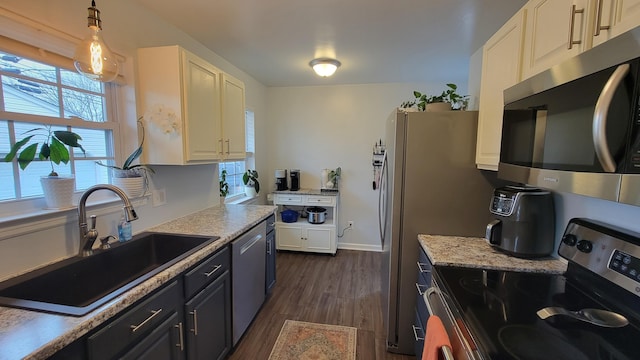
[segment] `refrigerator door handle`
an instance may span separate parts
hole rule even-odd
[[[384,247],[384,238],[386,230],[386,221],[387,211],[384,212],[384,220],[382,213],[383,209],[387,204],[383,202],[383,195],[386,195],[387,185],[388,185],[387,178],[387,153],[385,150],[383,158],[380,173],[380,184],[379,188],[378,211],[378,217],[380,237],[381,245],[381,249],[385,248]]]

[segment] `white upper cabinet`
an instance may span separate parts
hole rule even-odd
[[[587,30],[588,5],[589,0],[531,0],[525,6],[527,15],[523,62],[523,78],[527,78],[585,50],[590,46]]]
[[[137,82],[138,113],[144,116],[145,130],[145,141],[143,155],[144,162],[152,164],[178,165],[216,162],[219,158],[219,143],[221,122],[220,93],[220,71],[202,59],[177,46],[158,47],[138,49]]]
[[[640,0],[592,0],[594,3],[594,20],[593,43],[594,46],[602,43],[612,38],[625,32],[640,26]]]
[[[521,80],[521,71],[523,42],[526,14],[526,9],[521,9],[490,38],[485,44],[483,50],[482,70],[480,91],[478,127],[476,154],[476,164],[479,169],[492,170],[497,170],[499,158],[503,109],[504,104],[503,91],[507,88],[514,85]]]
[[[245,115],[245,88],[243,83],[239,80],[227,74],[222,74],[222,123],[221,136],[222,152],[221,156],[225,159],[232,160],[244,159],[246,156]]]
[[[224,73],[206,61],[178,46],[166,46],[138,49],[137,74],[137,97],[139,114],[144,115],[145,131],[145,141],[142,161],[151,164],[178,165],[210,163],[227,160],[243,159],[245,155],[245,122],[244,118],[245,90],[242,82]]]

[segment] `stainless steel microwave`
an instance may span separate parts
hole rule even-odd
[[[603,44],[531,78],[505,91],[505,103],[503,117],[502,136],[498,176],[503,179],[559,191],[573,193],[640,206],[640,36],[630,33]]]

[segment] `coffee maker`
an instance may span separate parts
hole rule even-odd
[[[507,186],[495,189],[490,206],[490,211],[495,219],[488,224],[486,230],[486,240],[495,248],[517,257],[529,258],[549,256],[554,251],[555,235],[555,216],[552,192],[536,188],[517,186]]]
[[[276,169],[275,172],[275,176],[276,190],[279,191],[283,191],[288,189],[287,184],[287,170],[285,169]]]
[[[290,180],[291,178],[290,189],[292,191],[298,191],[300,188],[300,170],[294,169],[290,169]]]

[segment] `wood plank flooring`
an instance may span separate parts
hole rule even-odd
[[[340,250],[335,257],[330,255],[284,252],[277,252],[277,281],[272,293],[228,360],[267,359],[285,320],[294,320],[357,327],[357,360],[415,360],[414,356],[405,356],[386,352],[380,294],[381,290],[380,271],[382,253]]]

